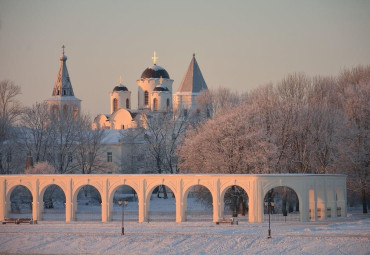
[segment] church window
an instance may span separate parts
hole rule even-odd
[[[68,105],[64,105],[63,108],[63,113],[65,117],[67,116],[68,112]]]
[[[107,162],[112,162],[112,152],[107,152]]]
[[[66,90],[63,90],[63,95],[66,95]]]
[[[125,127],[126,126],[122,125],[122,129],[125,129]]]
[[[147,105],[149,104],[149,95],[148,91],[145,91],[144,94],[144,104]]]
[[[126,108],[129,109],[130,109],[130,103],[129,99],[126,99]]]
[[[78,106],[74,106],[73,109],[73,117],[74,121],[77,121],[79,116],[79,111]]]
[[[52,113],[51,113],[53,118],[57,118],[58,114],[58,112],[59,110],[57,105],[53,105],[55,106],[52,106]]]
[[[158,101],[155,97],[155,99],[153,99],[153,110],[156,111],[158,110]]]
[[[170,100],[168,97],[166,102],[167,110],[169,109],[170,105]]]
[[[115,97],[113,100],[113,112],[115,112],[118,108],[118,101]]]

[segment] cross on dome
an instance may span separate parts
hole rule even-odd
[[[154,54],[152,58],[154,64],[156,65],[158,58],[156,55],[156,53],[154,50]]]
[[[65,45],[62,46],[63,50],[63,56],[65,53]]]
[[[119,81],[120,84],[122,84],[122,76],[120,76]]]

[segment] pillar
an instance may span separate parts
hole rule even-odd
[[[109,209],[108,192],[108,187],[109,183],[107,178],[103,183],[103,185],[101,197],[102,201],[101,205],[102,215],[102,222],[106,222],[108,221]]]
[[[4,179],[3,178],[0,182],[0,221],[4,221],[4,220],[7,216],[7,212],[6,195],[6,180]]]
[[[39,186],[39,181],[38,179],[34,182],[33,186],[33,190],[32,195],[33,195],[32,212],[32,217],[33,221],[35,221],[39,220]]]
[[[146,181],[144,178],[139,185],[138,184],[139,188],[137,196],[138,196],[138,207],[139,211],[138,220],[140,222],[144,222],[148,220],[147,218],[148,214],[146,206],[145,195],[146,185]]]
[[[212,192],[213,202],[213,222],[217,222],[221,217],[221,213],[220,206],[221,208],[220,195],[220,182],[218,178],[215,184]]]
[[[299,201],[300,219],[301,222],[308,222],[309,220],[309,210],[310,206],[309,199],[309,189],[305,183],[302,183],[300,189],[296,191],[298,196],[298,191],[300,194],[301,195],[297,197],[301,199],[301,201]]]
[[[311,212],[309,216],[311,221],[317,221],[317,193],[316,188],[314,182],[311,187],[309,189],[309,209]]]
[[[66,202],[65,206],[66,222],[70,222],[74,220],[74,208],[73,204],[72,183],[72,179],[71,179],[67,181],[67,183],[65,192]]]
[[[183,187],[183,181],[181,178],[178,182],[178,186],[177,191],[175,195],[176,203],[176,222],[183,222],[186,220],[185,217],[185,210],[183,200],[184,200]]]

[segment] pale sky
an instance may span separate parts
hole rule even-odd
[[[76,97],[81,99],[83,111],[95,116],[99,113],[109,113],[109,92],[116,86],[121,74],[124,83],[132,92],[133,108],[137,108],[137,88],[136,81],[147,67],[152,65],[152,55],[155,50],[159,58],[157,64],[165,68],[174,81],[173,90],[177,90],[194,53],[209,88],[227,87],[234,91],[244,92],[269,82],[276,83],[289,73],[304,72],[309,75],[337,75],[343,68],[370,64],[370,1],[317,0],[235,1],[198,0],[174,1],[91,1],[84,0],[76,1],[0,0],[0,79],[10,79],[22,88],[20,99],[25,106],[50,98],[60,65],[61,45],[66,45],[67,65]]]

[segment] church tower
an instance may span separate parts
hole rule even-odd
[[[78,120],[80,116],[81,106],[81,100],[75,97],[74,94],[71,82],[66,64],[67,58],[64,53],[65,46],[63,44],[63,53],[60,57],[60,63],[61,61],[60,67],[55,83],[51,98],[45,100],[49,108],[50,114],[56,117],[61,113],[66,114],[71,114],[74,120]]]
[[[119,85],[115,87],[114,88],[112,92],[110,92],[110,114],[112,114],[118,110],[119,109],[124,109],[128,110],[131,109],[131,93],[127,88],[127,87],[122,84],[122,77],[120,77]]]
[[[157,85],[161,85],[169,90],[165,93],[161,94],[170,94],[170,100],[169,105],[172,106],[172,87],[173,81],[170,77],[167,71],[163,67],[156,65],[158,58],[155,51],[153,58],[152,56],[153,61],[153,65],[145,69],[141,76],[141,79],[137,80],[138,90],[138,109],[141,110],[147,109],[151,110],[155,109],[153,103],[156,102],[153,97],[154,95],[158,96],[160,93],[153,93],[153,92]],[[162,76],[162,83],[160,83],[160,79]],[[167,99],[166,102],[167,104]]]
[[[194,54],[193,53],[193,57],[187,70],[183,78],[178,90],[174,95],[173,100],[174,110],[177,111],[177,110],[192,111],[197,109],[195,98],[200,94],[202,90],[207,90],[208,88],[202,74]]]
[[[168,88],[163,85],[163,79],[164,78],[160,77],[159,84],[154,88],[152,93],[151,94],[152,101],[151,104],[151,110],[155,112],[155,111],[166,112],[172,110],[172,95]]]

